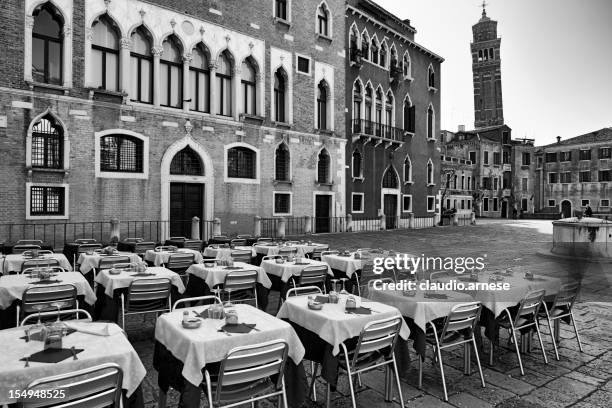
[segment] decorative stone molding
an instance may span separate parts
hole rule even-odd
[[[120,48],[123,49],[130,49],[131,47],[131,39],[128,37],[122,37],[120,41]]]
[[[151,48],[151,52],[154,57],[161,57],[163,53],[163,47],[159,46],[155,46]]]

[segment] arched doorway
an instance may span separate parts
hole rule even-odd
[[[561,208],[562,218],[570,218],[572,215],[572,205],[570,201],[568,200],[563,200],[561,204]]]
[[[161,173],[161,219],[166,221],[162,233],[165,238],[172,236],[179,236],[192,237],[191,230],[191,220],[195,215],[201,220],[200,227],[200,237],[205,240],[211,231],[207,230],[205,221],[213,219],[213,192],[214,184],[212,161],[202,146],[188,136],[168,147],[162,160]]]
[[[386,226],[387,229],[393,229],[397,228],[399,212],[399,205],[400,193],[399,178],[395,169],[392,166],[388,167],[383,176],[381,195],[383,212],[385,216]]]

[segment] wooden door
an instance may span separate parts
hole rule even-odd
[[[170,188],[170,236],[178,236],[191,237],[191,220],[195,215],[202,220],[203,214],[203,201],[204,185],[196,183],[171,183]]]

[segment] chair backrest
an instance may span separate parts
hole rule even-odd
[[[117,269],[130,269],[134,266],[133,265],[132,263],[116,263],[112,265],[112,268]]]
[[[260,243],[271,242],[274,240],[271,238],[265,237],[261,237],[257,239],[256,243]]]
[[[192,249],[198,251],[202,250],[203,241],[201,240],[190,240],[188,239],[184,241],[183,247],[188,249]]]
[[[130,260],[129,256],[108,256],[104,257],[101,257],[98,266],[99,271],[100,270],[105,269],[109,269],[115,267],[116,264],[129,264]]]
[[[85,244],[80,244],[77,249],[78,254],[79,253],[83,253],[97,249],[101,249],[102,248],[102,244],[98,243],[83,243]]]
[[[128,243],[134,243],[143,242],[144,240],[143,238],[131,237],[123,239],[123,242]]]
[[[538,290],[527,293],[524,298],[520,301],[518,310],[514,320],[514,325],[517,326],[520,319],[525,319],[531,322],[536,317],[543,299],[545,295],[545,290]]]
[[[252,258],[252,254],[250,250],[234,250],[232,251],[231,252],[231,256],[234,261],[249,263],[251,262]]]
[[[167,307],[171,292],[171,281],[167,278],[157,278],[153,279],[137,279],[131,282],[128,288],[126,309],[128,311],[141,311],[158,308]]]
[[[39,250],[38,251],[38,255],[53,255],[54,253],[54,252],[50,250],[46,250],[43,249]]]
[[[56,319],[59,316],[61,320],[80,320],[93,321],[90,313],[85,310],[81,309],[66,309],[58,311],[58,310],[41,313],[40,316],[42,321],[48,320],[48,318],[52,318]],[[27,316],[21,321],[20,326],[24,326],[33,323],[38,320],[38,313],[34,314],[31,314]],[[80,317],[84,314],[84,318]]]
[[[445,320],[444,325],[439,337],[440,344],[442,345],[446,337],[446,333],[459,332],[468,329],[473,331],[477,323],[478,323],[482,307],[480,302],[471,302],[467,303],[454,305]]]
[[[323,250],[325,251],[321,251],[321,257],[328,255],[338,255],[339,253],[339,251],[337,250]]]
[[[240,290],[251,289],[255,287],[257,282],[258,275],[257,271],[251,270],[247,270],[245,271],[237,271],[229,272],[225,277],[223,289],[226,290]]]
[[[163,246],[159,246],[155,247],[155,250],[158,251],[171,251],[169,252],[176,251],[178,248],[176,246],[168,245],[161,245]]]
[[[252,239],[253,237],[252,235],[248,234],[238,234],[237,237],[237,239]]]
[[[377,284],[379,281],[382,288],[382,284],[394,284],[395,282],[392,278],[386,277],[385,278],[381,278],[371,279],[367,281],[367,285],[360,285],[360,294],[362,297],[366,297],[375,290],[374,286],[375,286],[376,282]]]
[[[156,246],[155,242],[147,241],[143,241],[135,243],[134,249],[134,253],[141,254],[145,253],[148,250],[153,250],[157,247]]]
[[[577,282],[573,283],[569,283],[562,285],[559,292],[556,296],[551,309],[562,307],[568,308],[568,311],[571,310],[580,290],[580,283]]]
[[[294,296],[299,296],[317,294],[323,294],[323,293],[320,287],[314,286],[302,286],[298,287],[292,288],[287,291],[286,296],[288,298]]]
[[[231,245],[238,246],[246,246],[246,239],[242,239],[238,238],[236,239],[232,239],[230,242]]]
[[[446,271],[435,271],[430,273],[429,277],[429,281],[433,282],[439,280],[445,280],[443,279],[448,278],[451,276],[450,272]]]
[[[40,250],[41,246],[40,245],[30,244],[18,244],[13,246],[12,251],[13,254],[22,254],[26,251],[36,250]]]
[[[170,237],[169,240],[174,241],[183,241],[187,240],[187,238],[182,236],[177,236],[173,237]]]
[[[212,303],[217,303],[222,305],[222,302],[218,296],[212,295],[207,295],[205,296],[193,297],[187,298],[183,298],[176,301],[172,307],[172,311],[174,311],[177,307],[177,306],[181,304],[194,302],[207,301],[211,300],[214,302]]]
[[[295,247],[283,247],[279,248],[278,254],[282,256],[294,256],[297,252],[297,248]]]
[[[88,244],[97,243],[97,240],[93,238],[81,238],[79,239],[75,239],[75,241],[73,242],[80,244]]]
[[[41,246],[43,245],[43,241],[42,240],[32,239],[20,239],[22,240],[18,240],[16,244],[19,245],[36,245]]]
[[[227,240],[228,238],[228,236],[224,235],[216,235],[212,237],[211,240]]]
[[[52,258],[47,258],[45,259],[37,259],[27,260],[22,263],[21,268],[22,274],[24,270],[31,268],[38,268],[49,267],[60,266],[59,260]]]
[[[324,287],[327,277],[328,271],[328,267],[325,265],[312,265],[304,268],[301,272],[298,278],[298,286],[320,286]]]
[[[351,364],[353,368],[358,360],[365,354],[383,350],[388,351],[388,356],[392,355],[402,322],[402,318],[397,316],[387,318],[371,322],[366,324],[360,333]]]
[[[51,272],[56,273],[66,272],[66,271],[63,267],[59,266],[52,266],[50,267],[45,267],[45,269]],[[26,274],[40,271],[40,267],[31,267],[23,269],[22,268],[21,274]]]
[[[119,365],[112,363],[106,363],[80,370],[43,378],[31,382],[26,389],[26,393],[30,391],[35,395],[36,390],[63,389],[65,397],[60,400],[53,400],[52,406],[91,408],[111,406],[119,407],[121,401],[123,377],[123,373]],[[43,399],[26,400],[20,406],[24,408],[36,408],[50,406],[50,401]]]
[[[61,303],[60,309],[67,308],[75,308],[77,303],[77,288],[72,284],[59,284],[57,285],[52,285],[32,286],[27,288],[22,295],[22,303],[21,307],[24,314],[30,314],[38,311],[39,306],[42,311],[58,310],[57,305],[51,305],[58,302]]]
[[[280,255],[265,255],[267,256],[263,256],[262,261],[265,260],[270,260],[281,259],[285,259],[287,258]]]
[[[167,263],[166,264],[166,268],[173,270],[182,270],[186,269],[194,263],[195,255],[196,254],[190,253],[177,252],[170,255]]]
[[[284,368],[288,352],[288,347],[285,341],[280,339],[263,343],[240,347],[230,350],[220,365],[216,390],[214,396],[214,404],[218,405],[221,400],[237,400],[242,394],[246,400],[251,396],[244,393],[244,388],[267,379],[274,379],[276,390],[282,388]]]

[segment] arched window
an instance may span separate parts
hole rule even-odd
[[[33,12],[34,22],[32,34],[32,73],[34,81],[44,83],[62,85],[63,76],[62,69],[63,43],[63,29],[64,23],[58,11],[48,2]]]
[[[108,172],[128,172],[139,173],[143,172],[143,142],[142,140],[132,136],[118,134],[116,135],[109,135],[101,137],[100,142],[100,170]]]
[[[257,153],[253,150],[246,147],[239,146],[241,147],[234,147],[228,150],[227,165],[227,174],[229,178],[236,178],[257,179],[257,171],[256,167],[257,163],[256,157]]]
[[[352,114],[355,127],[361,127],[361,117],[362,97],[363,99],[362,92],[362,88],[360,82],[356,81],[353,87],[353,109]]]
[[[252,115],[257,115],[257,110],[256,75],[256,71],[255,67],[250,59],[246,59],[242,65],[241,74],[242,74],[241,78],[243,101],[243,112]]]
[[[317,182],[319,183],[326,184],[330,183],[330,179],[331,171],[330,166],[331,162],[329,154],[326,149],[322,149],[318,156],[317,171]]]
[[[375,134],[377,136],[382,136],[382,130],[383,126],[382,121],[383,97],[382,90],[379,88],[376,92],[375,118],[375,127],[376,125]]]
[[[366,126],[369,128],[370,132],[365,132],[371,134],[372,111],[373,97],[373,90],[370,84],[366,85],[365,100],[365,116]]]
[[[131,82],[130,96],[133,101],[145,103],[152,103],[153,85],[153,72],[152,65],[153,59],[151,53],[151,46],[150,35],[143,27],[139,27],[132,33],[131,38],[132,49],[130,54],[131,56]]]
[[[399,183],[397,175],[395,170],[391,165],[386,171],[383,177],[382,186],[382,188],[397,189],[399,188]]]
[[[226,51],[219,55],[218,61],[218,68],[216,73],[217,81],[217,91],[219,99],[218,110],[217,114],[225,116],[232,116],[232,89],[231,85],[232,79],[232,65],[229,53]]]
[[[33,126],[32,131],[31,163],[33,168],[44,168],[59,169],[63,168],[63,131],[61,127],[54,119],[51,115],[46,115]]]
[[[394,43],[390,49],[390,68],[392,69],[396,69],[399,67],[399,63],[397,55],[397,53]]]
[[[435,73],[432,66],[431,65],[428,69],[428,86],[431,88],[436,88]]]
[[[92,27],[93,37],[92,41],[91,66],[93,77],[93,83],[97,88],[113,91],[119,91],[119,37],[109,17],[104,15],[94,23]]]
[[[191,109],[196,111],[205,112],[210,112],[210,78],[209,63],[206,51],[202,45],[197,45],[192,51],[192,59],[189,67],[191,95]]]
[[[403,127],[405,131],[413,133],[415,132],[415,108],[412,104],[408,96],[406,96],[403,105]]]
[[[433,185],[435,184],[434,179],[434,167],[433,162],[429,158],[427,165],[427,184],[429,185]]]
[[[376,39],[373,39],[371,45],[371,57],[370,59],[372,63],[377,64],[379,63],[379,48]]]
[[[361,42],[362,46],[362,58],[366,60],[370,60],[370,50],[369,43],[370,45],[370,40],[364,30],[362,34]]]
[[[362,176],[362,157],[361,153],[357,150],[355,150],[352,155],[352,177],[355,178],[361,178]]]
[[[412,164],[409,156],[406,156],[404,163],[404,182],[412,182]]]
[[[288,148],[285,143],[281,143],[276,150],[275,159],[275,180],[280,181],[290,181],[290,153]]]
[[[327,120],[328,93],[328,88],[325,81],[321,81],[318,85],[317,94],[317,120],[318,118],[317,128],[321,130],[326,130],[328,121]]]
[[[383,43],[380,49],[380,58],[379,56],[380,65],[383,67],[387,67],[387,56],[388,52],[387,51],[387,47],[385,43]]]
[[[386,96],[385,111],[385,123],[387,127],[387,129],[390,133],[390,128],[394,126],[394,99],[393,95],[391,91],[388,91]],[[392,135],[386,135],[388,137]]]
[[[403,64],[402,68],[404,77],[406,78],[410,78],[411,76],[411,61],[408,52],[406,52],[403,57]]]
[[[322,3],[318,8],[317,13],[317,33],[325,37],[329,37],[329,22],[330,14],[326,4]]]
[[[177,153],[173,158],[170,167],[170,175],[182,175],[203,176],[204,174],[203,165],[199,155],[191,147],[187,146]]]
[[[182,108],[182,97],[183,81],[182,76],[183,70],[183,66],[180,47],[178,41],[174,36],[170,36],[162,43],[163,51],[160,61],[160,105],[177,108]]]
[[[435,126],[434,119],[434,111],[432,106],[431,105],[428,107],[427,114],[427,139],[433,139],[434,137],[434,124]]]
[[[280,67],[274,74],[274,105],[275,109],[274,116],[274,120],[277,122],[286,122],[286,100],[287,102],[286,93],[286,79],[287,75],[285,71]]]
[[[355,26],[353,26],[350,31],[349,43],[350,53],[351,60],[353,61],[356,59],[357,53],[359,50],[358,42],[359,38],[359,34]]]

